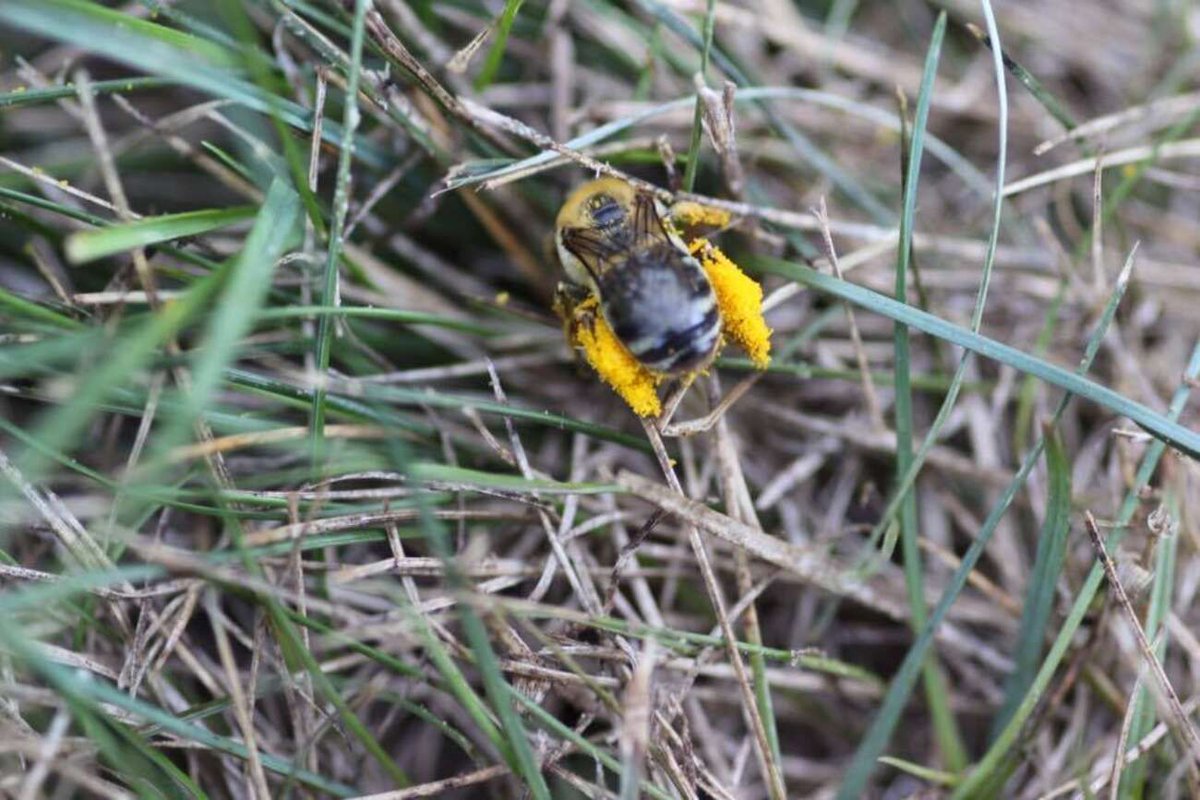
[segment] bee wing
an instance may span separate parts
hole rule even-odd
[[[667,241],[671,239],[665,224],[658,212],[653,196],[645,192],[639,192],[635,195],[632,222],[635,241],[644,242],[648,240],[655,241]]]
[[[561,230],[562,245],[577,258],[595,280],[603,270],[602,266],[624,249],[601,232],[593,228],[583,227],[566,227]]]

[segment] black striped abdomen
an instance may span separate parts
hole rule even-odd
[[[598,288],[604,315],[617,337],[641,364],[656,372],[676,374],[702,367],[713,357],[720,335],[720,316],[711,286],[700,264],[669,243],[663,242],[610,266],[598,279]]]

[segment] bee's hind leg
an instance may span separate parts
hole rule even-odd
[[[667,432],[672,428],[671,421],[679,406],[684,396],[695,380],[696,374],[692,373],[681,378],[668,394],[663,403],[663,410],[656,421],[656,427],[665,436],[673,435]]]
[[[682,397],[682,390],[677,398],[669,397],[659,424],[659,429],[664,437],[686,437],[706,432],[715,426],[721,418],[759,379],[763,373],[755,373],[746,377],[725,394],[712,410],[702,417],[675,423],[669,422]],[[692,380],[688,380],[683,388],[685,390]],[[714,375],[713,382],[715,387],[717,381]]]

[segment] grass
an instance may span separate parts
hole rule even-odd
[[[1196,56],[1182,7],[1110,8],[1101,20],[1058,0],[1034,8],[917,3],[739,4],[723,2],[317,2],[289,0],[106,4],[84,0],[6,0],[0,4],[0,791],[4,797],[886,797],[1194,796],[1194,734],[1200,421],[1192,394],[1200,375],[1200,239],[1193,224],[1197,111],[1184,105]],[[719,243],[766,286],[776,361],[760,376],[733,346],[685,396],[679,418],[698,417],[744,379],[753,384],[709,433],[666,440],[640,423],[568,353],[549,302],[560,273],[546,246],[560,199],[590,172],[581,153],[610,170],[721,204],[736,216]],[[734,124],[710,139],[728,83]]]

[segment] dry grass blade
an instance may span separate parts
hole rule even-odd
[[[782,773],[770,742],[742,656],[736,645],[737,640],[727,609],[727,605],[713,569],[706,543],[700,536],[698,525],[687,523],[689,544],[702,576],[706,592],[721,631],[741,696],[742,711],[748,722],[759,767],[772,800],[780,800],[786,796]],[[682,487],[656,427],[651,423],[643,421],[643,426],[651,442],[667,483],[667,487],[657,487],[663,492],[687,502],[683,495]],[[624,475],[627,481],[632,476]]]
[[[1200,736],[1193,725],[1147,638],[1118,573],[1117,567],[1108,552],[1095,520],[1090,511],[1085,513],[1086,526],[1093,546],[1102,564],[1109,583],[1117,599],[1118,604],[1135,634],[1141,655],[1152,678],[1156,697],[1171,721],[1171,726],[1183,750],[1191,753],[1193,763],[1189,766],[1195,786],[1200,786]]]
[[[846,565],[839,565],[823,553],[800,548],[709,508],[703,504],[690,500],[679,492],[632,473],[623,472],[617,475],[617,483],[635,495],[680,518],[708,534],[726,542],[735,549],[779,567],[828,592],[857,601],[897,618],[904,618],[900,598],[883,595],[870,588]]]

